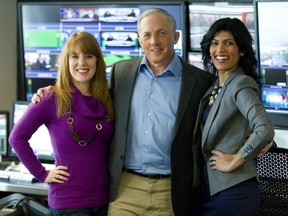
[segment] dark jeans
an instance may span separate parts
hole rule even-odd
[[[234,216],[256,216],[260,205],[260,191],[259,184],[256,178],[249,179],[234,186],[218,193],[210,197],[210,192],[209,188],[207,170],[207,163],[204,166],[204,185],[203,190],[204,198],[204,202],[202,210],[202,216],[221,216],[225,215]]]
[[[95,208],[85,208],[67,209],[60,209],[58,210],[50,208],[50,209],[53,214],[53,216],[107,216],[108,209],[108,205],[104,205],[106,206],[103,206]]]
[[[209,188],[207,172],[207,167],[205,164],[204,171],[204,186],[203,190],[204,194],[204,202],[202,210],[202,216],[222,216],[226,215],[233,216],[256,216],[259,208],[260,202],[260,190],[258,182],[255,178],[250,179],[240,183],[232,187],[218,193],[210,197],[210,192]]]
[[[256,216],[259,208],[260,200],[260,191],[258,183],[253,179],[251,179],[234,186],[216,194],[210,197],[210,199],[206,200],[204,203],[202,216],[221,216],[225,215],[234,216]]]

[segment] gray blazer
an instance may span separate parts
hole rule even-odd
[[[203,130],[202,139],[202,151],[206,162],[211,155],[211,150],[216,149],[229,154],[234,154],[239,151],[242,158],[248,161],[242,167],[231,173],[224,173],[217,170],[213,170],[208,167],[208,174],[210,190],[211,195],[235,185],[248,179],[257,176],[256,168],[254,160],[264,147],[273,140],[274,134],[273,126],[258,96],[258,87],[255,81],[250,77],[244,74],[241,68],[238,68],[225,82],[220,93],[218,95],[208,117]],[[198,123],[201,121],[202,113],[209,99],[210,94],[213,89],[213,85],[206,93],[201,101],[199,110]],[[247,142],[245,143],[246,138],[251,134]]]
[[[210,86],[210,75],[203,71],[181,60],[182,62],[182,80],[180,96],[175,126],[173,134],[173,140],[171,152],[171,178],[172,202],[175,215],[187,216],[192,214],[196,216],[200,200],[196,192],[196,188],[199,189],[201,184],[200,171],[197,162],[199,155],[199,150],[196,145],[192,147],[192,143],[194,142],[192,134],[196,121],[199,103],[204,94]],[[137,57],[130,60],[126,60],[118,62],[114,65],[111,71],[110,84],[111,95],[114,102],[115,112],[115,130],[114,137],[111,144],[109,158],[110,180],[110,200],[113,201],[117,193],[125,155],[126,135],[130,109],[130,103],[135,81],[137,75],[138,67],[142,59],[141,57]],[[194,152],[196,155],[194,158]]]

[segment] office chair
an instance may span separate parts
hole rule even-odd
[[[260,206],[258,216],[288,216],[288,149],[274,147],[269,150],[265,155],[257,159],[256,163],[257,165],[257,170],[260,180]]]
[[[50,210],[31,197],[28,197],[21,194],[15,193],[0,199],[0,215],[11,216],[52,216],[52,214]]]

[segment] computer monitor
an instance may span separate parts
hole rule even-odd
[[[200,52],[188,52],[188,63],[197,67],[203,70],[204,68],[202,60],[202,53]]]
[[[43,162],[52,162],[54,161],[54,157],[50,136],[48,130],[45,125],[41,125],[38,129],[32,136],[29,141],[28,141],[38,159]],[[28,105],[31,103],[28,101],[14,101],[13,104],[13,111],[12,116],[13,122],[13,126],[16,124],[23,115],[28,108]],[[16,157],[16,153],[11,146],[10,149],[9,153],[11,157]]]
[[[8,150],[8,145],[9,127],[9,111],[0,111],[0,155],[3,156],[7,156]]]
[[[257,50],[256,50],[259,63],[259,71],[262,77],[261,94],[261,99],[275,126],[288,127],[288,49],[288,28],[287,24],[288,18],[287,14],[288,10],[288,2],[279,0],[275,1],[264,1],[256,0],[254,3],[255,10],[257,39]]]
[[[223,1],[215,2],[203,2],[189,1],[189,27],[190,41],[189,39],[190,47],[190,51],[194,51],[199,50],[200,52],[200,43],[204,35],[208,30],[212,23],[221,18],[227,17],[236,18],[240,19],[246,26],[250,32],[253,38],[255,36],[254,23],[254,10],[252,0],[250,3],[237,1],[231,1],[221,2]]]
[[[176,30],[181,33],[179,41],[174,47],[177,55],[181,56],[186,61],[186,44],[185,5],[183,1],[136,1],[127,2],[87,1],[57,1],[45,2],[41,1],[25,2],[18,1],[18,14],[19,26],[18,30],[19,40],[19,54],[20,56],[18,78],[18,100],[30,100],[32,96],[38,88],[45,86],[54,84],[59,66],[59,61],[62,48],[68,37],[75,32],[82,31],[86,31],[95,36],[102,50],[107,68],[106,71],[107,78],[109,78],[111,68],[114,63],[123,59],[130,59],[136,56],[142,56],[144,53],[138,42],[137,27],[137,21],[141,13],[148,8],[156,7],[164,9],[173,15],[176,21]]]

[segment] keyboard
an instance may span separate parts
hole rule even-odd
[[[10,165],[8,162],[6,165],[9,164],[5,169],[0,169],[0,182],[5,182],[15,184],[24,184],[39,183],[39,182],[28,170],[21,162],[17,164],[14,162],[10,162]],[[55,165],[53,164],[46,164],[44,163],[42,164],[47,170],[55,168]],[[0,163],[1,165],[1,161]]]
[[[6,182],[18,184],[19,183],[30,183],[38,182],[34,177],[32,174],[28,173],[15,172],[15,171],[0,170],[0,182]]]

